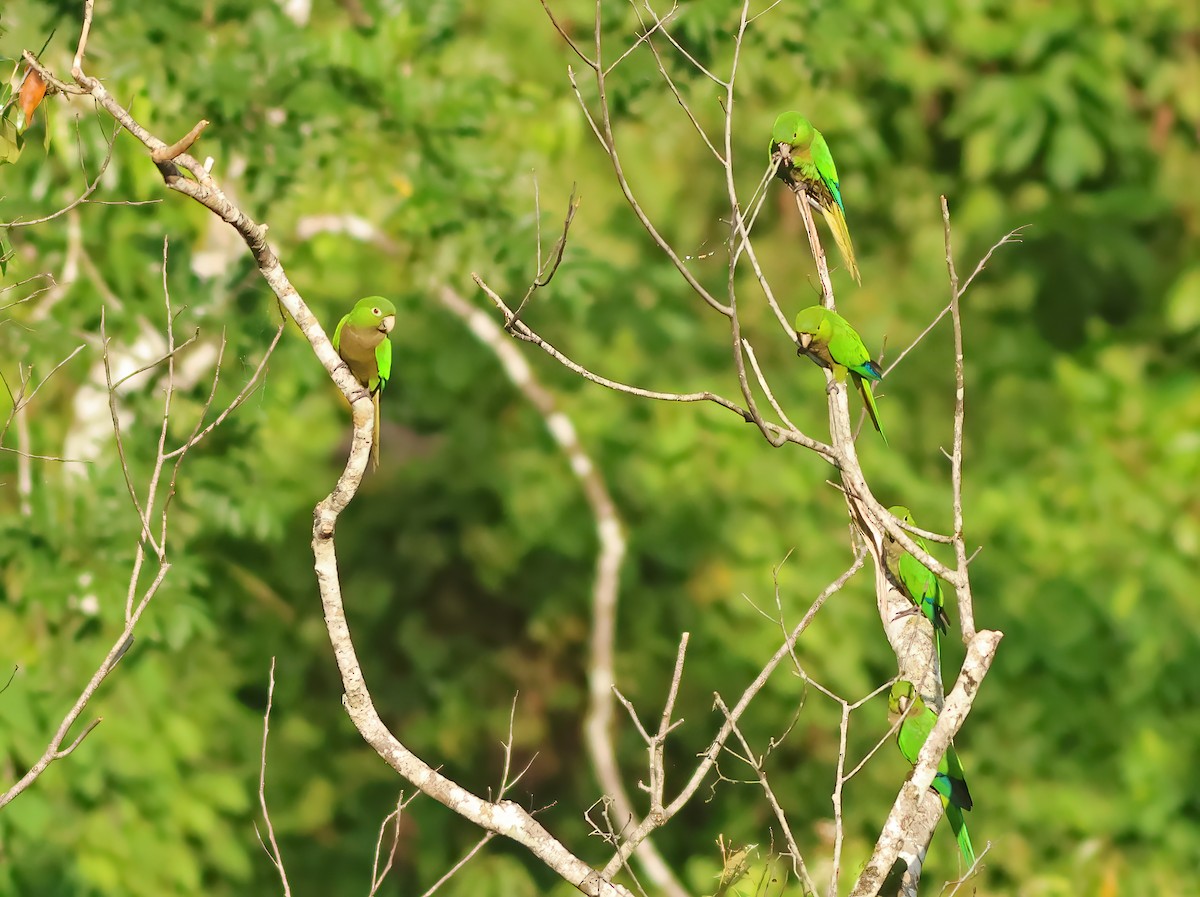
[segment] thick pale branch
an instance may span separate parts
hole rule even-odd
[[[314,565],[322,600],[326,624],[344,688],[343,706],[364,739],[389,765],[427,795],[487,831],[502,835],[523,845],[559,875],[589,897],[630,897],[626,889],[609,881],[610,876],[597,872],[558,841],[522,806],[510,800],[488,802],[468,791],[415,755],[390,732],[380,718],[369,694],[344,613],[333,538],[338,517],[353,497],[351,482],[356,486],[362,472],[347,468],[330,495],[319,503],[314,514],[313,543]]]

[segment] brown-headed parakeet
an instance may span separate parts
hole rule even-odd
[[[831,369],[838,382],[845,382],[847,369],[862,397],[874,426],[886,443],[869,381],[882,379],[882,372],[878,364],[872,360],[860,336],[846,320],[835,312],[820,306],[812,306],[799,311],[795,320],[799,354],[805,354],[820,366]]]
[[[952,743],[939,762],[931,787],[940,797],[949,823],[968,867],[973,866],[976,858],[966,826],[962,811],[969,811],[973,805],[962,764]],[[904,757],[915,766],[918,755],[937,721],[938,715],[927,706],[909,681],[901,680],[894,684],[889,695],[889,721],[893,726],[901,715],[908,711],[897,733],[897,743]]]
[[[907,551],[889,535],[885,533],[884,546],[886,567],[893,581],[900,590],[933,625],[935,630],[935,644],[937,644],[938,633],[947,633],[949,621],[944,606],[944,597],[940,581],[934,573]],[[917,526],[908,507],[896,505],[887,510],[909,526]],[[928,546],[921,537],[910,534],[918,546],[928,552]]]
[[[800,113],[792,111],[780,114],[774,123],[770,148],[770,159],[780,158],[776,175],[790,186],[802,185],[821,211],[833,235],[848,272],[856,282],[862,283],[845,217],[845,212],[836,167],[827,143],[821,133]]]
[[[349,313],[340,320],[335,330],[332,341],[334,348],[346,363],[357,380],[371,392],[374,402],[374,424],[371,457],[373,469],[378,469],[380,433],[380,394],[390,378],[392,370],[392,349],[388,336],[394,327],[396,319],[396,309],[392,302],[383,297],[372,296],[360,299]]]

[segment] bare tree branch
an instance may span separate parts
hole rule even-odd
[[[522,321],[515,321],[510,331],[513,336],[536,345],[564,366],[588,380],[615,391],[653,400],[685,403],[712,402],[736,414],[748,423],[754,423],[753,415],[733,401],[711,392],[679,393],[660,392],[629,385],[600,376],[570,359],[529,327]],[[828,458],[832,458],[835,454],[831,447],[809,437],[797,430],[786,430],[767,423],[768,431],[786,441],[803,445]],[[476,272],[471,277],[497,307],[509,322],[512,318],[513,312],[504,301]]]
[[[951,310],[954,337],[955,403],[951,472],[953,515],[953,543],[961,580],[955,583],[958,610],[963,641],[967,642],[974,638],[975,628],[970,583],[967,574],[967,561],[965,539],[963,531],[962,484],[963,442],[965,407],[965,383],[962,329],[960,309],[961,292],[954,264],[951,240],[950,214],[947,200],[944,194],[941,199],[945,236],[946,257],[951,289]],[[986,260],[986,256],[976,270],[980,269]]]
[[[765,769],[763,758],[756,757],[746,738],[735,723],[731,722],[733,733],[742,747],[744,754],[757,777],[766,799],[774,814],[786,843],[794,872],[803,884],[806,894],[816,894],[816,886],[808,870],[785,812],[769,782]],[[727,720],[730,720],[730,712],[719,694],[715,700],[718,707]]]
[[[414,793],[406,802],[402,791],[398,797],[395,809],[386,816],[380,826],[380,830],[377,839],[372,868],[372,883],[368,897],[375,897],[385,878],[392,867],[397,849],[399,844],[401,815],[403,811],[420,792]],[[392,841],[383,868],[379,868],[380,858],[385,837],[389,824],[392,824]]]
[[[814,601],[806,613],[752,682],[745,689],[724,723],[701,757],[701,761],[677,796],[657,814],[645,820],[631,832],[604,868],[603,875],[612,875],[620,868],[640,843],[655,829],[663,825],[686,805],[712,770],[735,724],[781,662],[792,654],[796,641],[806,629],[830,595],[841,589],[844,585],[863,565],[866,553],[859,553],[849,568],[823,590]]]

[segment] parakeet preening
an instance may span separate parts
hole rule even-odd
[[[849,274],[860,284],[861,279],[847,225],[836,167],[827,143],[821,133],[799,112],[784,112],[775,120],[769,154],[773,161],[778,154],[780,160],[776,175],[790,185],[802,184],[808,194],[818,205],[834,237]]]
[[[395,324],[396,310],[392,302],[383,297],[373,296],[360,299],[351,311],[339,321],[332,340],[334,348],[346,362],[355,378],[372,393],[374,402],[374,424],[371,457],[373,469],[378,469],[380,430],[380,393],[391,377],[392,365],[392,349],[388,336]]]
[[[961,762],[954,747],[951,743],[938,764],[936,775],[930,787],[940,796],[949,823],[968,867],[974,865],[976,859],[962,811],[969,811],[973,805]],[[938,715],[925,704],[910,682],[902,680],[894,683],[889,696],[889,722],[894,725],[907,708],[907,714],[897,733],[897,743],[904,757],[914,765],[921,749],[937,721]]]
[[[869,380],[880,381],[883,374],[878,364],[872,360],[860,336],[846,320],[835,312],[819,306],[810,306],[797,313],[795,324],[799,345],[798,354],[805,354],[822,367],[830,368],[839,382],[844,382],[848,370],[861,394],[875,428],[887,444],[880,422]]]
[[[884,546],[886,567],[893,580],[909,600],[928,618],[935,628],[935,644],[937,644],[938,633],[947,633],[949,621],[944,608],[944,598],[940,581],[933,572],[902,547],[898,542],[885,533]],[[902,506],[894,506],[888,509],[891,514],[910,526],[917,526],[909,508]],[[910,534],[919,547],[928,552],[928,546],[921,537]]]

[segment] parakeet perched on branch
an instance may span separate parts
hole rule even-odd
[[[380,433],[380,394],[390,378],[392,369],[392,349],[388,336],[395,326],[396,310],[392,302],[382,297],[373,296],[360,299],[351,311],[340,320],[334,333],[332,341],[334,347],[359,382],[370,390],[374,401],[374,424],[371,457],[373,469],[378,469]]]
[[[827,143],[821,133],[799,112],[783,112],[774,122],[770,147],[770,157],[773,162],[778,155],[777,176],[790,186],[803,185],[808,195],[819,207],[833,235],[849,274],[860,284],[861,279],[847,225],[836,167]]]
[[[966,826],[962,811],[969,811],[973,805],[961,762],[952,743],[939,762],[931,787],[940,797],[948,820],[968,867],[974,865],[976,858]],[[907,708],[908,712],[897,733],[897,743],[904,757],[915,766],[918,754],[932,730],[938,718],[937,714],[925,704],[910,682],[902,680],[894,683],[889,696],[889,722],[894,725]]]
[[[887,444],[880,422],[869,380],[879,381],[883,376],[878,364],[872,360],[860,336],[846,320],[835,312],[819,306],[811,306],[800,311],[796,316],[795,325],[799,345],[798,354],[806,354],[818,365],[831,369],[838,382],[844,382],[848,369],[861,395],[875,428]]]
[[[893,580],[919,611],[927,617],[935,628],[935,646],[938,642],[938,633],[947,633],[949,621],[944,608],[944,598],[940,580],[923,564],[907,551],[895,540],[885,533],[884,549],[886,567]],[[910,511],[906,506],[894,506],[888,509],[891,514],[910,526],[917,526]],[[910,534],[919,547],[928,552],[928,546],[921,537]],[[940,644],[938,650],[940,659]]]

